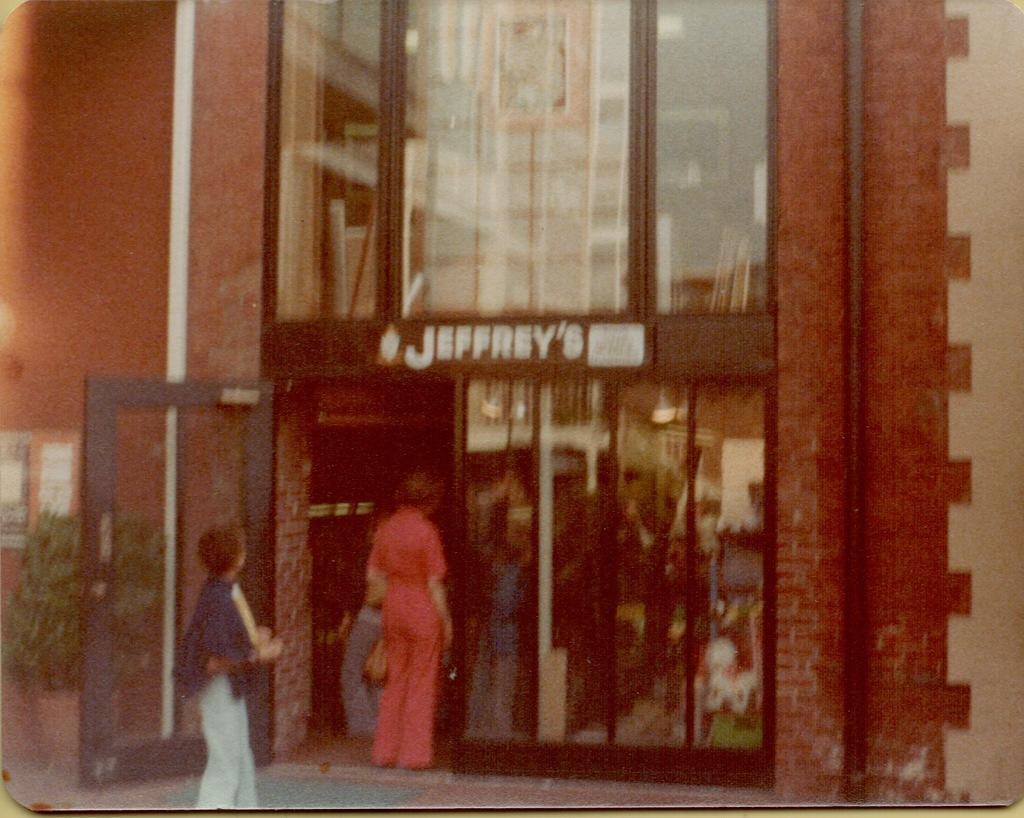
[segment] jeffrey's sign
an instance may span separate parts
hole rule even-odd
[[[577,364],[598,368],[641,367],[645,361],[645,337],[643,324],[587,324],[563,320],[549,323],[475,323],[417,325],[415,329],[389,326],[379,340],[379,360],[386,365],[403,366],[422,371],[438,364],[482,364],[523,363]]]

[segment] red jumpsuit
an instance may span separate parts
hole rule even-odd
[[[372,757],[373,764],[409,768],[429,767],[433,758],[433,731],[443,640],[442,620],[429,595],[427,578],[443,578],[447,571],[438,529],[416,508],[402,507],[377,528],[368,566],[387,575],[387,591],[383,607],[383,629],[387,655],[387,675],[381,699]]]

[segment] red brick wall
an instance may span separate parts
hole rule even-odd
[[[190,238],[189,349],[189,378],[255,378],[259,373],[263,240],[264,164],[267,77],[266,72],[268,13],[266,5],[239,2],[197,4],[196,26]]]
[[[929,800],[943,795],[943,725],[966,723],[968,691],[946,686],[946,617],[958,598],[946,568],[947,507],[957,482],[947,457],[946,223],[945,20],[942,0],[890,0],[865,6],[865,367],[867,462],[866,535],[870,629],[868,796],[876,800]],[[842,346],[844,252],[843,123],[843,4],[840,0],[779,2],[778,282],[779,286],[778,707],[778,792],[799,797],[827,798],[838,793],[843,762],[842,593]]]
[[[943,796],[943,725],[964,722],[967,714],[966,690],[946,687],[946,634],[950,600],[947,570],[947,353],[945,251],[946,240],[945,61],[946,24],[943,0],[890,0],[866,4],[865,31],[866,226],[865,295],[867,481],[867,530],[871,644],[868,786],[873,797],[920,800]]]
[[[0,425],[5,429],[77,429],[82,425],[85,374],[160,376],[165,368],[167,249],[173,59],[174,2],[108,2],[37,0],[18,7],[6,21],[0,41],[0,206],[0,296],[10,307],[16,325],[0,373]],[[20,366],[6,366],[8,351]]]
[[[843,560],[842,545],[843,452],[842,437],[842,347],[845,193],[844,189],[843,48],[843,0],[780,0],[778,7],[778,238],[778,377],[777,710],[776,780],[778,793],[795,798],[825,800],[838,795],[843,764],[842,613]]]
[[[308,415],[301,395],[279,397],[278,407],[279,421],[276,436],[276,598],[276,627],[287,648],[275,668],[274,753],[280,757],[305,739],[311,700],[311,670],[312,630],[310,604],[311,556],[307,546],[309,490],[311,465]]]

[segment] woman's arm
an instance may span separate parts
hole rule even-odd
[[[368,566],[366,573],[366,598],[372,605],[375,601],[377,606],[382,603],[386,593],[387,587],[387,577],[386,573],[376,567]]]
[[[452,620],[448,609],[446,592],[445,587],[441,579],[437,577],[428,577],[428,589],[431,600],[442,620],[444,631],[444,645],[446,648],[451,644],[453,635]]]
[[[245,658],[233,659],[219,655],[210,655],[206,662],[205,671],[210,675],[245,670],[259,664],[270,664],[277,660],[283,651],[283,641],[279,638],[267,638],[253,648]]]

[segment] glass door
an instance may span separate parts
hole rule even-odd
[[[535,609],[537,596],[536,500],[535,496],[536,470],[533,454],[536,385],[525,381],[473,381],[466,387],[464,409],[466,420],[463,474],[466,501],[465,544],[456,569],[461,578],[454,605],[463,623],[459,632],[464,635],[462,655],[464,707],[461,733],[469,740],[487,742],[530,742],[536,737],[537,682]]]
[[[244,529],[248,557],[241,581],[258,621],[272,622],[273,552],[269,524],[272,478],[272,388],[265,384],[238,385],[92,380],[87,385],[84,474],[83,609],[83,690],[81,704],[80,776],[85,785],[199,771],[205,758],[196,703],[177,698],[172,673],[176,648],[206,576],[195,552],[199,537],[210,527],[232,525]],[[270,723],[267,690],[262,689],[250,708],[251,734],[258,763],[270,760]],[[264,675],[259,682],[265,689],[270,680]]]

